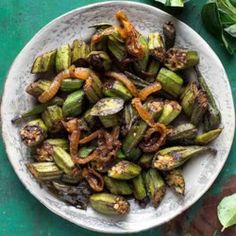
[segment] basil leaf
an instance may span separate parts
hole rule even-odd
[[[217,7],[221,17],[221,23],[223,24],[227,22],[229,24],[231,24],[236,23],[236,9],[231,3],[229,0],[217,0],[216,3],[217,3]]]
[[[218,217],[220,221],[223,226],[222,231],[226,228],[227,228],[235,224],[236,224],[236,192],[235,194],[228,196],[224,198],[223,199],[220,203],[217,208]]]
[[[222,33],[222,40],[224,44],[225,47],[229,53],[233,55],[236,51],[236,42],[235,38],[234,38],[227,33],[223,32]]]
[[[231,36],[236,38],[236,22],[235,24],[228,27],[224,29],[227,33],[231,35]]]

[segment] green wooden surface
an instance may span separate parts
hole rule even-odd
[[[100,234],[83,229],[62,219],[48,210],[33,197],[29,193],[23,186],[18,179],[9,163],[1,139],[0,146],[0,236],[29,235],[54,235],[58,236],[73,235],[85,235],[92,236]],[[34,0],[0,0],[0,85],[2,89],[6,74],[12,62],[18,53],[38,30],[56,17],[75,8],[100,1],[88,0],[50,0],[46,1]],[[195,232],[191,235],[204,235],[199,231],[194,231],[194,219],[199,210],[211,197],[221,193],[222,196],[226,193],[235,191],[236,181],[236,143],[234,142],[231,153],[223,170],[210,190],[192,207],[186,213],[183,219],[176,223],[165,225],[161,227],[152,229],[135,235],[151,236],[162,235],[183,235],[184,233]],[[167,10],[185,22],[198,32],[210,45],[219,57],[224,65],[230,81],[235,101],[236,97],[235,91],[236,89],[236,57],[229,56],[217,40],[208,34],[203,27],[200,16],[200,12],[205,0],[193,0],[181,11]],[[143,2],[160,7],[160,5],[151,0],[138,1]],[[217,225],[215,230],[213,225],[210,231],[214,233],[220,232]],[[225,235],[236,235],[236,228],[235,231],[226,232]],[[209,235],[205,230],[204,234]],[[223,189],[224,185],[228,187]],[[190,224],[185,227],[188,222]],[[197,227],[201,228],[201,225]]]

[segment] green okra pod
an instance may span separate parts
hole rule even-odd
[[[52,153],[53,159],[58,167],[62,170],[63,170],[64,173],[69,174],[70,174],[72,170],[75,165],[70,155],[62,148],[58,146],[54,146],[53,149],[53,155]]]
[[[194,139],[197,135],[198,130],[197,129],[193,124],[189,123],[183,123],[173,128],[171,132],[168,134],[167,139],[170,141],[179,141],[187,139],[191,139],[190,140]]]
[[[48,80],[44,80],[40,79],[41,80],[38,80],[29,84],[26,88],[26,92],[36,98],[42,94],[44,92],[48,90],[52,82],[53,81]]]
[[[60,170],[55,163],[51,162],[39,162],[37,163],[30,163],[26,165],[28,169],[35,178],[39,181],[46,181],[59,179],[62,177],[63,171]]]
[[[162,36],[157,32],[153,32],[155,33],[150,33],[148,37],[149,39],[148,45],[150,53],[154,58],[161,62],[163,62],[165,57],[165,51],[164,44]]]
[[[86,64],[86,60],[88,55],[90,51],[89,46],[84,42],[80,40],[74,40],[72,44],[71,53],[71,60],[72,64],[78,65],[82,65]]]
[[[12,118],[12,123],[15,123],[23,119],[28,118],[33,116],[38,115],[44,111],[48,106],[55,105],[62,106],[64,102],[63,98],[55,97],[53,99],[46,103],[42,104],[37,104],[31,109],[21,114],[13,119]]]
[[[52,71],[54,69],[56,53],[57,53],[57,50],[53,50],[48,52],[47,52],[43,54],[42,55],[37,57],[34,62],[31,71],[31,73],[35,74],[40,73]]]
[[[92,208],[96,210],[97,212],[108,215],[124,215],[128,213],[129,211],[130,206],[128,202],[124,197],[117,195],[105,193],[95,193],[97,194],[92,194],[90,197],[90,201]]]
[[[62,125],[61,121],[63,120],[63,115],[62,108],[56,105],[52,105],[54,106],[48,106],[45,110],[41,115],[42,119],[50,132],[52,133],[56,133],[60,131],[62,129]]]
[[[120,81],[114,80],[107,80],[103,86],[103,93],[105,96],[112,97],[119,97],[125,100],[126,101],[131,99],[132,97],[132,95],[129,91]]]
[[[153,167],[158,169],[159,170],[165,171],[174,169],[182,165],[188,160],[191,158],[207,152],[215,152],[215,150],[209,147],[195,146],[176,146],[167,148],[161,150],[156,153],[153,159]]]
[[[145,187],[144,180],[142,174],[139,174],[138,176],[132,179],[133,188],[133,192],[135,199],[139,200],[143,200],[147,195]]]
[[[195,67],[195,70],[197,74],[198,81],[202,90],[206,92],[208,99],[208,106],[206,114],[205,113],[203,124],[204,122],[204,129],[207,131],[218,128],[218,127],[220,124],[221,120],[221,116],[220,112],[213,95],[212,95],[211,91],[204,78],[197,67]]]
[[[145,174],[145,183],[147,191],[148,194],[151,200],[154,207],[157,208],[162,200],[164,196],[166,191],[166,187],[164,181],[156,169],[150,168]]]
[[[162,87],[163,90],[171,95],[176,98],[177,97],[179,96],[182,90],[183,80],[181,77],[174,72],[164,68],[162,68],[159,72],[156,79],[161,83]]]
[[[124,180],[128,180],[133,178],[140,174],[141,170],[141,167],[134,163],[124,160],[123,160],[119,162],[110,169],[108,171],[108,176],[115,179]]]
[[[72,117],[77,116],[81,114],[83,110],[83,106],[85,94],[83,90],[78,90],[68,95],[63,105],[62,109],[64,117]]]
[[[109,192],[113,194],[128,195],[132,194],[132,190],[128,183],[126,181],[114,179],[107,176],[104,176],[104,182],[106,187],[109,191]]]
[[[165,101],[162,113],[158,120],[158,122],[163,124],[168,125],[174,120],[176,119],[181,112],[182,111],[182,107],[180,106],[178,102],[174,101],[170,101],[169,100]]]
[[[195,139],[195,143],[199,145],[205,145],[211,142],[217,138],[219,136],[223,129],[222,128],[218,128],[218,129],[211,130],[202,134],[198,135]]]
[[[37,146],[36,153],[37,154],[36,157],[37,161],[42,161],[40,162],[49,161],[53,161],[53,155],[52,157],[53,152],[53,148],[54,146],[58,146],[64,149],[64,150],[68,150],[69,146],[68,140],[64,139],[56,138],[58,139],[48,139],[43,142],[38,148]]]
[[[55,61],[56,68],[56,72],[58,73],[64,70],[69,68],[71,64],[71,49],[69,45],[70,44],[65,44],[58,48]]]
[[[60,91],[66,92],[68,93],[73,92],[79,89],[83,86],[84,82],[83,80],[71,79],[66,79],[62,81],[60,89],[62,90]]]

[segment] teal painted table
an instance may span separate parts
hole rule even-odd
[[[19,181],[8,161],[3,144],[1,139],[0,149],[0,236],[27,236],[50,235],[55,236],[78,235],[82,236],[85,235],[92,236],[100,234],[83,229],[62,219],[49,211],[35,199],[28,192]],[[18,53],[38,30],[56,17],[68,11],[81,6],[92,3],[101,2],[93,0],[52,0],[48,1],[32,0],[0,0],[0,85],[2,89],[6,74],[12,62]],[[153,236],[162,235],[166,236],[181,235],[203,236],[220,235],[232,236],[236,235],[236,226],[220,234],[220,225],[216,216],[216,206],[221,198],[226,195],[231,193],[236,192],[236,140],[234,142],[230,155],[222,172],[208,192],[192,207],[186,212],[169,223],[157,228],[152,229],[143,233],[133,235]],[[234,96],[234,101],[236,98],[236,57],[229,56],[219,42],[206,32],[202,24],[200,16],[200,12],[205,0],[192,0],[183,10],[175,11],[169,9],[168,11],[185,22],[198,32],[210,45],[217,54],[224,65],[229,78]],[[143,2],[160,7],[162,7],[151,0],[138,1]]]

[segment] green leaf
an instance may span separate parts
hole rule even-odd
[[[217,208],[218,217],[220,221],[223,226],[222,231],[226,228],[227,228],[235,224],[236,224],[236,192],[235,194],[228,196],[224,198],[221,201]]]
[[[225,31],[233,37],[236,37],[236,24],[235,24],[233,25],[232,25],[224,29]]]
[[[184,7],[184,2],[185,4],[186,0],[154,0],[161,3],[165,5],[165,6],[176,7]]]
[[[202,20],[207,30],[217,38],[221,40],[222,30],[219,13],[217,7],[217,5],[215,1],[209,1],[203,6],[201,14]]]
[[[222,40],[224,44],[224,45],[228,52],[232,55],[236,52],[236,42],[235,38],[234,38],[227,33],[223,31],[222,34]]]

